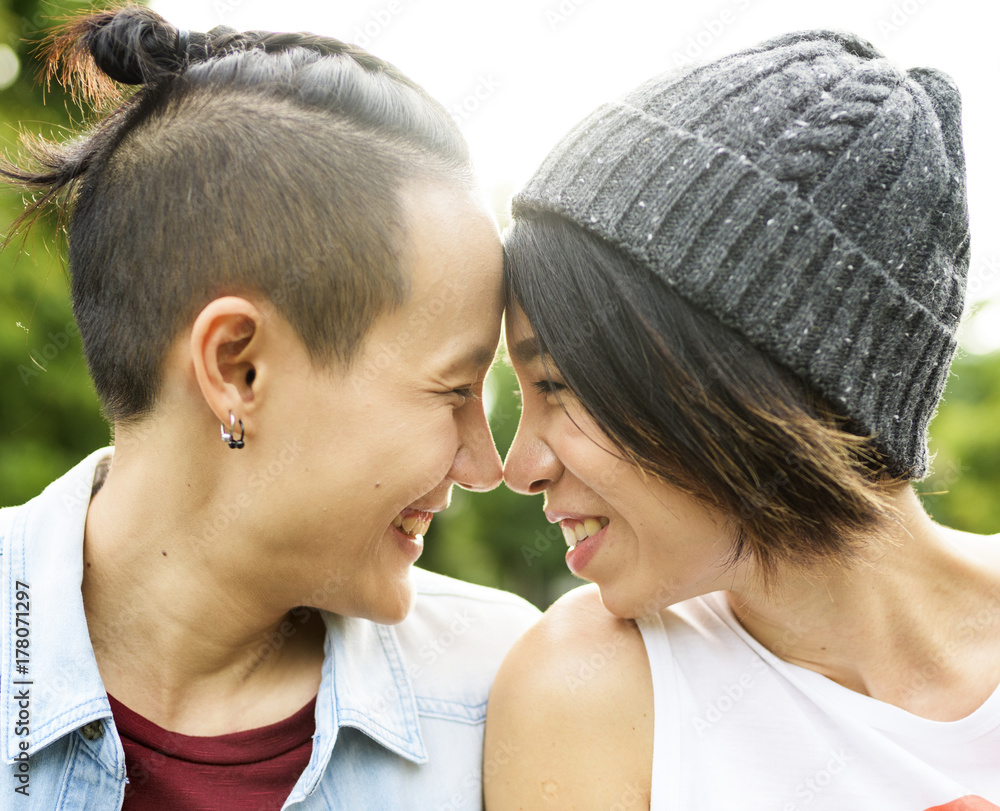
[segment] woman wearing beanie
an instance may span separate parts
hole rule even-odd
[[[926,432],[947,378],[962,309],[969,245],[958,91],[947,77],[932,69],[901,70],[853,35],[820,31],[793,34],[682,73],[658,77],[589,116],[561,142],[514,202],[514,222],[506,236],[509,351],[525,397],[520,427],[504,467],[508,485],[525,494],[545,493],[545,513],[567,536],[569,569],[595,584],[564,596],[509,653],[491,696],[486,755],[486,796],[489,809],[873,809],[1000,809],[1000,550],[995,541],[943,528],[929,519],[910,484],[928,471]]]

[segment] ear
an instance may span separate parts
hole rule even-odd
[[[219,420],[228,425],[230,411],[247,425],[254,403],[253,381],[256,375],[255,358],[259,353],[260,341],[259,331],[264,318],[259,308],[249,301],[240,297],[226,296],[211,301],[195,318],[190,337],[190,349],[196,380],[206,403]]]

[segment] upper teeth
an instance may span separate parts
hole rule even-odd
[[[581,520],[566,519],[560,523],[567,545],[572,550],[578,543],[596,533],[609,524],[609,519],[604,517],[596,518],[589,517]]]
[[[393,519],[393,525],[409,535],[418,536],[424,535],[427,531],[431,522],[432,514],[428,512],[421,511],[419,512],[414,512],[404,517],[402,512]]]

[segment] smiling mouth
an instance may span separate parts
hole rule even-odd
[[[392,521],[392,525],[408,536],[415,537],[423,536],[427,532],[434,514],[427,511],[420,511],[406,508],[397,515]]]
[[[603,516],[598,518],[589,517],[585,519],[563,519],[559,523],[570,552],[574,549],[576,545],[598,532],[609,524],[609,519]]]

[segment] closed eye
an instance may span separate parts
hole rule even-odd
[[[563,383],[546,379],[537,381],[532,383],[532,387],[539,393],[543,395],[549,395],[568,390],[568,387]]]
[[[463,398],[464,402],[475,401],[480,399],[478,394],[474,390],[472,386],[453,389],[450,393],[455,394]]]

